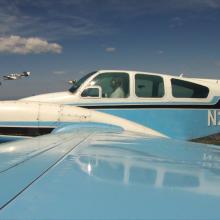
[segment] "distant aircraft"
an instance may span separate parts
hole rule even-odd
[[[3,76],[3,79],[6,80],[16,80],[26,77],[30,76],[31,72],[23,71],[25,72],[19,73],[14,73],[7,75]]]

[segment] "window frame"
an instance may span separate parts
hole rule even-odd
[[[101,94],[102,92],[102,88],[99,86],[85,86],[84,90],[83,88],[82,91],[80,93],[80,98],[85,99],[101,99],[102,98]],[[82,96],[82,93],[86,90],[88,89],[99,89],[100,93],[101,92],[98,97],[86,96],[84,96],[86,97]]]
[[[140,99],[154,99],[152,100],[164,99],[166,95],[166,86],[165,79],[164,77],[160,75],[141,73],[138,72],[134,74],[133,81],[133,89],[134,97]],[[136,76],[138,75],[151,76],[161,78],[163,83],[163,96],[159,97],[143,97],[137,96],[136,91]]]
[[[198,99],[202,100],[200,99],[204,100],[209,98],[211,92],[209,87],[199,83],[190,81],[183,79],[174,78],[170,78],[171,94],[172,97],[176,99],[188,99],[193,100]],[[208,92],[206,97],[178,97],[174,96],[173,91],[173,87],[172,80],[176,80],[184,82],[191,84],[195,84],[196,86],[200,86],[205,88],[209,91]]]
[[[97,77],[102,74],[126,74],[128,77],[128,81],[129,81],[128,85],[129,87],[128,96],[127,96],[123,98],[119,98],[103,97],[102,96],[98,99],[105,100],[111,100],[115,99],[120,100],[124,100],[124,99],[126,100],[131,97],[132,91],[132,86],[131,82],[132,82],[130,73],[125,71],[120,71],[116,72],[118,71],[113,72],[109,71],[105,71],[101,72],[97,72],[86,84],[85,87],[82,88],[83,91],[86,87],[91,87],[90,83]],[[96,85],[91,85],[94,86],[98,86]]]

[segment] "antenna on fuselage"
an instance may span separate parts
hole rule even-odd
[[[184,74],[182,72],[179,76],[179,77],[183,77]]]

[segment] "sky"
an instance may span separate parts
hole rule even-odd
[[[0,0],[0,76],[11,73],[31,70],[32,74],[30,78],[14,81],[2,81],[0,88],[0,99],[19,98],[47,92],[63,91],[69,87],[67,80],[78,79],[89,72],[101,69],[121,69],[173,74],[197,77],[214,78],[220,79],[220,0],[88,0]]]

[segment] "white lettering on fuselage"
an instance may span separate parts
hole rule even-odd
[[[208,124],[209,128],[211,126],[220,126],[220,110],[208,110]]]

